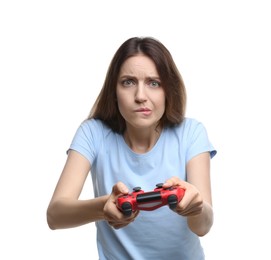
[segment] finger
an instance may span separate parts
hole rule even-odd
[[[163,185],[164,188],[168,188],[172,186],[179,186],[184,189],[186,189],[187,185],[188,184],[184,181],[175,176],[165,181],[165,183]]]
[[[202,208],[200,207],[196,208],[193,208],[188,210],[188,209],[184,211],[178,212],[178,210],[176,210],[177,213],[182,216],[186,217],[191,216],[195,216],[201,214],[202,210]]]
[[[134,221],[136,217],[139,213],[140,212],[137,212],[131,217],[124,216],[122,219],[119,219],[109,220],[107,221],[109,225],[115,229],[118,229],[126,226],[133,222],[134,222]]]
[[[164,184],[163,185],[164,188],[167,188],[173,186],[178,185],[178,184],[180,180],[178,177],[174,176],[170,178],[171,179],[166,180]]]
[[[188,216],[192,215],[199,214],[202,212],[203,207],[203,203],[200,201],[196,202],[190,201],[190,203],[186,204],[185,202],[185,204],[181,201],[177,207],[176,210],[177,213],[183,216]]]
[[[129,223],[125,223],[127,224],[117,224],[109,225],[113,228],[116,229],[116,230],[127,226]]]
[[[138,215],[140,211],[137,210],[137,211],[132,212],[132,214],[127,216],[128,215],[125,215],[122,213],[121,212],[122,216],[120,220],[123,221],[131,222],[135,220],[135,219]]]
[[[113,186],[112,191],[113,195],[117,196],[121,194],[128,194],[129,192],[129,190],[125,184],[121,182],[119,182]]]

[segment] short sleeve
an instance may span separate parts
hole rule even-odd
[[[189,126],[190,130],[189,136],[190,136],[187,149],[186,160],[188,161],[197,155],[204,152],[208,152],[210,153],[210,157],[213,158],[216,154],[217,152],[211,143],[208,137],[208,135],[206,129],[202,123],[195,121],[193,121],[190,127]]]
[[[97,152],[97,143],[99,143],[99,137],[98,133],[101,133],[100,124],[94,120],[87,120],[82,123],[77,130],[70,145],[69,150],[74,150],[78,152],[84,156],[90,163],[92,165],[95,159]]]

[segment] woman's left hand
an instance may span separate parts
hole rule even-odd
[[[197,188],[193,185],[180,179],[177,177],[172,177],[166,181],[163,185],[164,188],[168,188],[172,186],[181,186],[179,187],[185,189],[185,193],[183,197],[178,205],[174,211],[180,215],[185,217],[198,215],[202,212],[203,206],[203,199],[200,193]]]

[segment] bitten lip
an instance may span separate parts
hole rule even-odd
[[[144,107],[145,108],[140,108],[135,110],[135,112],[147,112],[152,111],[148,108]]]

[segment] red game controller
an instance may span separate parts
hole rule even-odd
[[[154,190],[155,191],[145,192],[139,187],[133,188],[133,192],[129,194],[120,196],[117,200],[117,207],[122,211],[124,215],[129,216],[136,210],[140,210],[151,211],[163,206],[168,205],[170,209],[174,210],[183,197],[185,192],[186,191],[178,186],[174,186],[167,188],[163,188],[163,183],[159,183]]]

